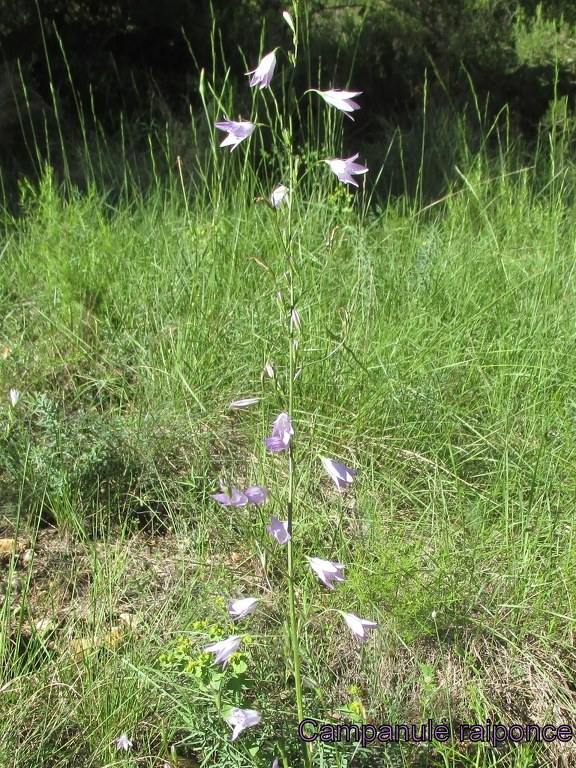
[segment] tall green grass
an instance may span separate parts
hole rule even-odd
[[[210,499],[222,474],[260,483],[261,440],[282,402],[264,364],[283,377],[283,329],[272,280],[285,269],[276,213],[257,200],[283,179],[277,160],[257,138],[231,155],[214,149],[211,123],[232,109],[230,75],[202,74],[201,109],[187,127],[169,122],[148,136],[145,152],[123,132],[117,147],[104,141],[95,117],[85,118],[81,146],[68,146],[62,129],[58,158],[38,156],[40,180],[21,181],[19,213],[3,212],[0,294],[2,419],[0,533],[29,539],[28,556],[2,562],[0,763],[9,767],[156,765],[186,757],[204,766],[246,766],[246,760],[210,715],[195,676],[180,672],[176,637],[185,633],[194,659],[210,629],[226,630],[226,616],[214,598],[256,592],[267,599],[248,658],[255,700],[266,714],[265,738],[252,764],[270,765],[270,736],[285,738],[288,752],[296,755],[296,735],[285,725],[291,675],[270,660],[282,620],[274,595],[275,551],[251,552],[254,521],[244,513],[223,516]],[[383,186],[351,195],[327,177],[322,185],[306,180],[300,209],[302,346],[305,354],[298,413],[301,507],[306,545],[353,563],[338,594],[343,609],[354,600],[360,614],[379,618],[380,632],[362,664],[344,629],[313,610],[303,635],[306,700],[328,720],[338,711],[375,722],[482,721],[571,723],[574,718],[574,496],[576,435],[573,157],[570,119],[554,120],[531,151],[512,139],[506,114],[490,124],[477,106],[459,117],[429,107],[418,129],[390,131],[387,140],[366,149],[372,174]],[[368,749],[353,758],[354,747],[318,747],[313,760],[319,765],[538,766],[574,762],[573,744],[525,745],[501,749],[456,743]],[[320,454],[335,455],[360,470],[356,487],[339,501],[317,474]],[[335,123],[301,151],[309,166],[336,149],[341,127]],[[261,394],[261,406],[241,419],[227,409],[231,399]],[[136,742],[131,754],[116,753],[113,742],[126,731]],[[15,408],[7,399],[10,386],[23,392]],[[302,600],[312,601],[312,579],[302,584]]]

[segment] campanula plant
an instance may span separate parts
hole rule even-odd
[[[236,150],[242,142],[248,142],[256,130],[273,129],[278,152],[284,159],[282,166],[285,176],[273,190],[267,190],[259,199],[268,202],[273,219],[271,223],[279,232],[286,269],[277,279],[276,295],[286,323],[287,359],[285,382],[280,391],[284,397],[285,409],[272,420],[270,433],[262,439],[266,452],[278,457],[274,460],[284,465],[287,482],[285,488],[272,495],[285,511],[281,518],[271,514],[266,532],[285,557],[284,579],[287,596],[287,630],[291,669],[294,681],[296,713],[300,722],[306,717],[306,704],[304,696],[300,634],[305,616],[297,597],[297,584],[306,577],[306,562],[323,587],[333,592],[336,585],[345,581],[344,570],[347,564],[323,558],[320,553],[304,554],[298,541],[299,525],[296,491],[297,466],[295,446],[299,434],[292,418],[297,411],[297,380],[301,371],[299,336],[302,325],[298,302],[302,287],[298,285],[300,249],[298,243],[295,202],[303,175],[314,172],[320,163],[305,169],[294,149],[294,134],[291,111],[283,114],[273,93],[272,100],[278,112],[272,127],[258,120],[258,98],[254,99],[254,112],[248,120],[227,117],[214,123],[217,129],[227,134],[219,146]],[[220,491],[211,496],[221,507],[240,507],[265,504],[270,494],[265,486],[250,486],[243,491],[222,481]],[[242,734],[246,729],[265,724],[267,714],[251,707],[221,708],[222,716],[233,730],[230,739],[242,741]],[[277,47],[263,56],[254,68],[245,73],[250,77],[249,85],[265,98],[267,89],[272,90],[278,61]],[[310,88],[304,93],[316,93],[327,105],[353,120],[352,112],[361,108],[356,99],[362,91]],[[359,188],[357,177],[363,177],[369,169],[358,162],[359,152],[347,158],[322,158],[341,183]],[[241,646],[242,634],[233,634],[205,647],[204,652],[214,654],[214,663],[224,668]],[[357,472],[334,459],[322,457],[320,463],[341,493],[354,481]],[[375,620],[359,617],[352,612],[338,611],[357,641],[363,643],[369,639],[368,631],[378,628]],[[249,620],[260,602],[255,596],[230,600],[227,611],[234,621]],[[293,2],[292,13],[284,12],[283,17],[293,34],[293,47],[287,54],[288,63],[297,66],[300,13],[299,2]],[[233,401],[230,407],[237,410],[256,404],[259,398],[248,397]],[[307,768],[312,764],[311,745],[302,743],[302,761]],[[275,755],[272,765],[288,767],[288,758],[280,744],[281,757]]]

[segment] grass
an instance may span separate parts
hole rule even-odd
[[[286,377],[286,339],[275,291],[285,269],[278,214],[253,198],[266,192],[239,152],[200,157],[204,176],[171,175],[140,193],[126,169],[123,194],[114,200],[94,182],[82,194],[46,168],[39,183],[22,184],[20,214],[3,213],[0,294],[2,337],[1,535],[21,540],[0,564],[4,581],[0,628],[0,764],[16,768],[113,766],[269,766],[280,741],[297,766],[293,684],[284,646],[285,596],[281,590],[282,553],[261,535],[271,512],[281,517],[285,463],[265,453],[261,442],[284,403],[281,390]],[[331,182],[309,185],[296,210],[301,266],[297,278],[303,365],[294,417],[299,473],[295,519],[303,552],[347,562],[346,579],[333,594],[322,590],[301,560],[302,656],[307,708],[320,721],[421,722],[478,723],[572,723],[576,709],[573,636],[576,563],[574,540],[576,423],[574,246],[576,238],[569,146],[549,154],[544,143],[522,164],[511,148],[490,152],[491,134],[474,151],[462,149],[455,181],[441,197],[424,200],[421,157],[416,199],[404,194],[383,204],[359,194],[357,200]],[[314,766],[527,766],[576,764],[574,741],[493,746],[458,740],[392,747],[316,744]],[[220,677],[202,647],[230,633],[223,597],[262,596],[264,607],[245,624],[252,636],[226,680],[263,714],[262,724],[234,743],[211,701]],[[274,493],[263,510],[224,513],[210,498],[223,475],[239,485],[266,483]],[[380,628],[360,654],[334,607],[379,620]],[[319,455],[333,456],[359,470],[358,480],[340,497],[320,469]],[[227,409],[232,399],[259,394],[261,404],[241,414]],[[130,754],[114,750],[121,732],[135,740]],[[23,392],[14,408],[7,397],[11,386]]]

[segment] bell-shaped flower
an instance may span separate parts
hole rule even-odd
[[[279,759],[277,756],[273,761],[271,767],[272,768],[280,768]]]
[[[122,749],[127,752],[133,747],[133,742],[129,739],[128,735],[124,733],[116,741],[116,749],[117,751]]]
[[[262,486],[251,486],[245,489],[244,494],[250,504],[259,505],[267,499],[268,493],[267,489]]]
[[[233,729],[232,738],[232,742],[240,735],[242,731],[259,723],[261,719],[260,713],[256,710],[248,709],[233,708],[226,721]]]
[[[345,489],[354,479],[358,471],[349,468],[342,464],[332,459],[324,457],[320,457],[324,468],[327,473],[334,481],[340,490]]]
[[[21,394],[19,390],[14,388],[11,388],[9,392],[10,401],[13,407],[14,406],[16,405],[19,399]]]
[[[351,177],[354,175],[360,175],[368,172],[368,168],[359,164],[354,161],[359,157],[359,153],[358,153],[351,157],[346,159],[339,159],[323,160],[328,164],[330,168],[340,181],[346,184],[351,184],[357,187],[360,185]]]
[[[223,506],[239,507],[247,504],[249,500],[245,493],[242,493],[232,486],[228,488],[225,483],[221,482],[221,493],[210,495],[213,499]]]
[[[294,431],[290,417],[287,413],[282,411],[273,423],[272,436],[269,438],[265,438],[264,441],[269,451],[278,452],[285,450],[288,446],[293,435]]]
[[[254,405],[258,403],[260,398],[256,397],[251,398],[247,398],[241,399],[235,401],[230,404],[230,409],[240,409]]]
[[[324,91],[313,89],[309,90],[315,92],[323,98],[325,102],[346,114],[350,119],[355,120],[350,113],[361,108],[353,99],[363,93],[338,89],[333,89]]]
[[[256,608],[259,601],[258,598],[249,598],[251,597],[229,601],[228,612],[233,619],[234,620],[243,618],[253,612]]]
[[[341,612],[344,619],[351,630],[354,636],[359,641],[364,643],[367,639],[367,635],[366,630],[371,629],[376,629],[378,625],[377,622],[364,619],[362,619],[351,613]]]
[[[223,640],[212,644],[204,648],[204,652],[210,652],[215,654],[214,664],[222,663],[223,667],[226,667],[227,663],[230,658],[238,649],[241,643],[241,636],[237,635],[233,635]]]
[[[270,197],[270,202],[273,207],[278,210],[283,204],[287,202],[288,198],[288,187],[284,185],[280,185],[275,188]]]
[[[332,581],[342,582],[345,580],[340,571],[346,566],[340,563],[312,557],[308,557],[309,565],[319,579],[327,588],[332,589],[334,588]]]
[[[262,89],[269,85],[273,76],[276,63],[276,55],[275,50],[263,56],[257,67],[253,70],[246,73],[246,75],[252,75],[250,82],[251,87],[258,85]]]
[[[270,524],[266,526],[266,529],[275,540],[281,545],[286,543],[292,538],[288,532],[288,521],[281,521],[273,515],[271,515]]]
[[[268,495],[267,489],[262,486],[249,486],[243,493],[233,486],[229,488],[221,480],[221,493],[210,495],[213,499],[223,506],[239,507],[244,506],[248,503],[258,505],[265,501]]]
[[[224,131],[228,134],[221,143],[220,147],[230,146],[232,151],[245,139],[251,135],[257,125],[248,121],[235,121],[225,120],[215,123],[215,127],[220,130]]]

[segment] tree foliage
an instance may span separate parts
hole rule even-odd
[[[0,139],[9,148],[22,123],[21,102],[45,116],[56,107],[59,119],[75,120],[82,111],[94,114],[107,131],[117,129],[121,112],[133,119],[148,112],[152,94],[158,94],[171,111],[182,114],[196,105],[199,68],[224,74],[227,64],[240,80],[247,60],[253,63],[259,54],[277,44],[288,43],[290,34],[280,16],[286,5],[278,0],[162,0],[13,0],[0,0],[0,29],[4,74],[0,74]],[[318,87],[344,87],[353,71],[353,85],[364,90],[364,110],[356,125],[368,134],[380,118],[409,113],[421,106],[425,84],[428,99],[447,99],[454,105],[476,98],[495,112],[505,104],[512,105],[522,127],[535,127],[556,94],[572,97],[576,90],[575,4],[568,0],[403,0],[301,0],[303,26],[312,77],[318,77]]]

